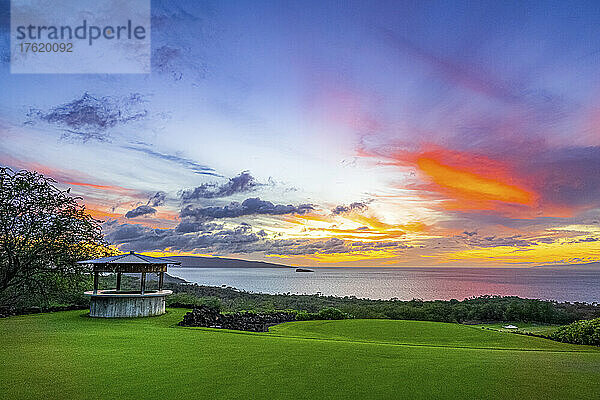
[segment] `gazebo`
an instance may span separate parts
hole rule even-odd
[[[125,254],[77,262],[81,264],[93,265],[94,285],[93,291],[84,292],[90,297],[90,317],[138,317],[160,315],[165,313],[165,297],[173,292],[169,290],[163,290],[164,275],[168,265],[178,265],[182,263],[164,258],[151,257],[131,252]],[[123,273],[141,273],[140,286],[140,291],[121,291],[121,277]],[[104,290],[98,290],[99,273],[116,273],[116,289]],[[146,277],[147,273],[158,273],[158,290],[146,290]]]

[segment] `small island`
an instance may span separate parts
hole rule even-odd
[[[314,272],[313,270],[301,268],[296,268],[295,272]]]

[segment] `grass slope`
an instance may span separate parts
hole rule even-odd
[[[504,335],[491,330],[484,330],[479,326],[471,326],[447,323],[420,321],[370,320],[345,320],[341,321],[324,321],[296,322],[284,324],[272,327],[270,333],[290,337],[302,337],[319,339],[342,340],[349,340],[359,342],[397,344],[420,346],[463,348],[515,350],[589,351],[590,347],[572,345],[565,347],[563,343],[516,335]]]
[[[513,325],[518,327],[517,332],[531,333],[537,335],[548,336],[557,330],[562,326],[560,325],[547,324],[533,323],[525,323],[517,321],[510,322],[506,322],[489,324],[483,324],[478,326],[480,326],[496,330],[503,332],[513,332],[516,330],[506,329],[502,327],[509,325]]]
[[[114,320],[89,319],[80,311],[12,317],[0,320],[0,399],[42,398],[47,399],[109,398],[136,399],[228,398],[277,399],[353,398],[368,399],[496,398],[595,399],[600,398],[600,348],[562,344],[542,339],[485,330],[475,327],[429,322],[373,320],[315,321],[289,323],[273,327],[269,333],[247,333],[175,326],[185,311],[173,309],[165,316],[142,319]]]

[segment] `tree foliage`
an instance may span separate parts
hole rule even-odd
[[[589,320],[581,320],[560,328],[550,336],[551,339],[563,342],[569,343],[600,346],[600,318]]]
[[[109,249],[105,246],[101,232],[100,222],[94,219],[79,202],[79,198],[70,195],[69,190],[61,190],[55,186],[56,181],[41,174],[24,170],[15,172],[8,168],[0,168],[0,300],[4,305],[15,304],[24,297],[42,300],[61,288],[70,288],[69,292],[88,277],[81,275],[85,267],[77,265],[76,261],[105,255]]]

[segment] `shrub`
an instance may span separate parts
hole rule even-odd
[[[297,321],[320,320],[338,320],[342,319],[349,318],[349,314],[345,313],[337,308],[331,307],[327,307],[322,309],[318,312],[313,313],[302,310],[295,313]]]
[[[589,320],[581,320],[560,328],[549,336],[551,339],[567,343],[600,346],[600,318]]]
[[[206,306],[210,308],[214,309],[218,311],[222,309],[222,304],[220,299],[215,297],[198,297],[194,295],[189,293],[182,292],[180,293],[175,293],[167,297],[166,301],[166,305],[170,307],[191,308],[202,306]]]
[[[317,315],[316,313],[311,313],[304,311],[298,311],[296,314],[296,320],[299,321],[305,321],[312,320],[316,319]]]
[[[340,310],[336,308],[332,307],[328,307],[321,309],[318,313],[318,319],[329,320],[338,320],[345,319],[346,315]]]

